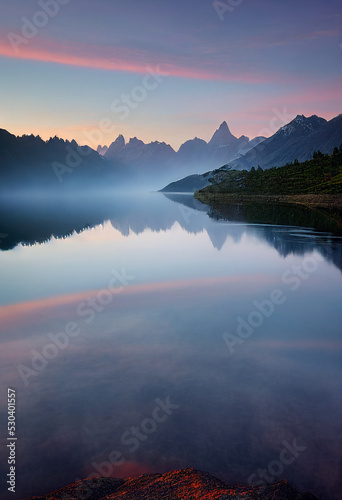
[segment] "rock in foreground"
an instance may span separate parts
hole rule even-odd
[[[256,487],[239,485],[228,485],[211,475],[194,469],[185,469],[161,474],[145,474],[138,477],[126,479],[102,478],[83,480],[60,489],[41,497],[33,497],[27,500],[95,500],[114,499],[137,500],[271,500],[316,500],[315,496],[309,493],[301,494],[284,480],[263,486]]]

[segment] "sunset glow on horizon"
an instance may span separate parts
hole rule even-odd
[[[229,5],[222,15],[212,2],[191,0],[186,4],[148,1],[143,4],[135,0],[128,5],[122,0],[113,3],[106,0],[99,1],[95,13],[89,1],[51,2],[28,0],[24,5],[17,0],[1,7],[0,38],[1,90],[4,97],[0,127],[16,135],[35,133],[46,140],[55,135],[84,144],[89,144],[86,132],[99,130],[104,119],[110,122],[110,128],[98,136],[102,145],[109,145],[121,132],[127,140],[135,136],[146,142],[165,141],[177,150],[182,143],[196,136],[208,141],[221,122],[226,120],[234,135],[269,136],[299,113],[308,116],[316,114],[328,120],[342,111],[341,73],[342,53],[341,7],[337,0],[324,4],[318,1],[288,2],[282,5],[266,0],[255,4],[244,1],[233,7]],[[121,114],[122,102],[128,102],[129,113]],[[151,72],[156,75],[154,81],[150,76]]]

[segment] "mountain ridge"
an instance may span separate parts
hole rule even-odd
[[[251,140],[246,136],[236,137],[231,133],[226,121],[223,121],[219,127],[214,133],[208,142],[196,137],[185,141],[176,152],[168,143],[156,141],[146,143],[136,138],[132,138],[126,143],[121,133],[105,150],[102,146],[97,147],[99,151],[104,151],[104,157],[115,162],[122,162],[123,165],[129,165],[136,168],[146,168],[154,172],[159,168],[170,169],[170,171],[192,174],[198,173],[199,165],[205,165],[207,169],[216,167],[233,159],[240,154],[248,151],[265,139],[261,136],[256,137]],[[136,155],[132,155],[132,146],[135,145]]]
[[[5,130],[0,128],[0,184],[3,189],[10,185],[16,189],[22,184],[26,188],[57,188],[60,192],[62,180],[64,187],[72,186],[76,188],[105,186],[141,187],[144,183],[148,189],[157,189],[162,185],[187,176],[219,169],[228,165],[235,170],[249,170],[260,165],[264,169],[282,166],[297,159],[301,162],[309,160],[315,151],[319,150],[326,154],[331,154],[334,147],[342,143],[342,113],[328,121],[315,115],[308,117],[299,115],[268,138],[256,137],[251,140],[247,136],[236,137],[231,133],[226,121],[222,122],[211,138],[209,142],[196,138],[184,142],[176,152],[170,145],[159,141],[154,141],[146,144],[135,136],[127,142],[121,133],[109,146],[99,146],[96,151],[87,146],[79,146],[75,140],[69,141],[54,137],[44,142],[39,136],[30,135],[16,136]],[[201,180],[197,178],[194,188],[202,187]]]
[[[75,140],[70,141],[61,139],[56,136],[45,141],[38,136],[30,135],[16,136],[4,129],[0,129],[0,186],[2,190],[16,188],[20,186],[25,188],[54,189],[60,191],[62,187],[81,186],[92,181],[99,186],[104,186],[111,182],[116,183],[123,173],[119,165],[110,162],[88,146],[79,146]]]
[[[223,146],[228,145],[231,143],[233,143],[238,139],[231,133],[226,121],[223,121],[219,127],[215,132],[212,137],[208,143],[209,145],[216,146]]]
[[[313,115],[307,118],[303,115],[298,115],[292,121],[282,127],[270,137],[266,139],[260,144],[253,148],[244,155],[229,163],[230,167],[239,170],[248,169],[259,166],[264,169],[282,166],[296,159],[301,162],[309,160],[315,151],[319,150],[323,153],[327,154],[331,154],[334,147],[342,143],[342,115],[339,115],[328,121],[315,115]]]
[[[316,150],[320,150],[324,153],[331,154],[334,147],[342,142],[342,113],[328,121],[314,114],[308,117],[298,114],[293,120],[279,128],[273,135],[267,138],[260,136],[250,139],[243,135],[238,138],[232,134],[226,121],[224,120],[208,142],[196,137],[186,141],[175,151],[170,147],[173,153],[164,159],[158,144],[166,144],[155,142],[155,150],[159,152],[158,161],[162,161],[164,166],[173,170],[176,174],[182,171],[183,177],[187,175],[199,174],[200,170],[217,169],[226,164],[235,169],[240,170],[260,166],[264,169],[279,167],[295,160],[308,161]],[[109,147],[105,157],[110,158],[115,161],[120,160],[127,161],[124,154],[120,158],[112,151],[117,139]],[[141,142],[142,150],[150,146]],[[134,161],[141,161],[141,157],[136,157]],[[150,156],[149,159],[153,164],[154,158]],[[144,164],[145,159],[140,163]]]

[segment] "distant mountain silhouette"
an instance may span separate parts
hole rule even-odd
[[[110,499],[143,500],[160,500],[164,499],[177,500],[197,499],[206,500],[214,499],[221,500],[237,500],[244,498],[251,500],[316,500],[316,496],[310,493],[300,493],[284,480],[259,486],[241,485],[229,485],[208,473],[190,468],[161,474],[145,474],[137,477],[126,479],[118,479],[111,477],[103,477],[79,481],[44,496],[34,497],[26,500],[60,500],[64,499],[79,500],[90,498],[99,500]]]
[[[181,145],[177,153],[177,161],[186,165],[188,164],[191,165],[195,164],[203,160],[203,158],[207,156],[208,152],[208,144],[203,140],[196,137],[193,139],[187,141]]]
[[[124,173],[119,166],[110,162],[89,147],[81,147],[74,141],[65,141],[56,137],[44,142],[39,136],[25,135],[18,137],[0,128],[0,187],[1,191],[20,188],[25,189],[54,189],[60,191],[68,186],[79,187],[91,186],[102,187],[107,186],[109,182],[115,185]]]
[[[205,168],[217,167],[231,160],[240,155],[245,153],[265,139],[264,137],[259,137],[255,138],[250,141],[248,137],[244,136],[237,138],[231,133],[225,120],[216,131],[208,143],[197,137],[182,144],[177,152],[164,142],[157,141],[146,144],[142,141],[135,138],[130,139],[127,144],[123,136],[119,135],[115,141],[109,146],[107,151],[101,146],[97,149],[104,152],[104,157],[114,162],[135,168],[139,172],[162,174],[175,172],[174,175],[198,172],[201,166]]]
[[[103,156],[104,156],[104,154],[108,151],[108,147],[107,146],[103,146],[99,145],[97,148],[97,153]]]
[[[249,138],[243,135],[239,138],[232,135],[226,122],[224,121],[216,131],[208,144],[210,155],[210,165],[217,167],[232,160],[236,157],[245,153],[254,147],[265,139],[264,137],[259,137],[255,138],[250,141]]]
[[[297,159],[301,162],[310,159],[315,151],[320,150],[322,153],[331,154],[335,146],[339,146],[342,142],[342,113],[328,122],[324,119],[314,115],[308,118],[303,115],[299,115],[288,124],[282,127],[272,136],[266,139],[261,143],[236,160],[229,162],[230,166],[235,169],[245,169],[249,170],[252,166],[257,167],[259,164],[264,170],[275,166],[279,167]]]
[[[228,147],[236,144],[236,142],[240,139],[238,139],[233,135],[232,135],[226,122],[225,120],[215,132],[208,144],[213,147]]]
[[[176,154],[172,147],[164,142],[155,141],[147,144],[135,137],[130,139],[127,144],[123,136],[119,135],[115,141],[110,145],[104,156],[115,164],[119,164],[125,167],[131,168],[131,174],[137,176],[154,174],[156,176],[164,177],[167,173],[174,165],[173,160]]]
[[[198,190],[202,189],[210,184],[209,178],[211,172],[202,175],[196,174],[190,175],[178,181],[173,182],[167,185],[167,186],[160,190],[160,192],[170,193],[174,192],[187,193],[193,193]]]
[[[215,132],[209,142],[196,138],[186,141],[177,152],[169,145],[164,142],[155,141],[147,144],[135,137],[126,142],[123,136],[119,135],[109,147],[100,145],[97,150],[55,137],[45,142],[39,136],[29,135],[18,137],[0,128],[0,190],[5,191],[12,188],[39,189],[55,188],[59,191],[64,190],[68,187],[95,189],[99,187],[143,187],[150,189],[157,189],[175,179],[216,169],[227,164],[237,169],[250,169],[253,165],[265,168],[282,165],[295,159],[302,161],[312,157],[314,151],[318,149],[324,153],[331,153],[334,147],[342,143],[342,114],[328,122],[314,115],[309,118],[299,114],[293,121],[281,128],[270,138],[257,137],[251,140],[247,136],[236,137],[231,133],[225,120]]]
[[[342,143],[342,114],[329,121],[314,115],[308,118],[303,115],[298,115],[294,120],[279,129],[275,134],[268,138],[256,137],[251,140],[243,135],[238,138],[232,134],[226,121],[219,126],[208,143],[197,137],[182,144],[177,152],[163,142],[155,142],[147,144],[134,137],[126,144],[122,134],[111,144],[105,153],[105,157],[117,163],[135,168],[141,172],[166,173],[165,178],[174,172],[174,177],[198,174],[204,170],[216,169],[226,164],[236,169],[249,169],[253,166],[260,166],[265,169],[275,166],[281,166],[296,159],[304,161],[312,157],[314,151],[319,150],[324,153],[331,154],[335,146]]]

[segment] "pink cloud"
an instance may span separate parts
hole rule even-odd
[[[151,301],[151,294],[157,294],[153,301],[159,298],[163,299],[161,294],[168,292],[175,292],[177,298],[182,291],[187,293],[190,288],[193,296],[198,292],[203,294],[203,288],[207,288],[207,294],[212,295],[223,293],[219,286],[233,285],[238,292],[240,286],[250,288],[254,286],[257,290],[262,285],[268,285],[273,282],[273,278],[263,275],[256,274],[251,276],[238,275],[234,276],[211,277],[202,279],[192,279],[134,285],[123,288],[121,292],[114,295],[117,300],[113,300],[114,305],[120,297],[130,296],[130,300],[126,303],[129,308],[132,304],[132,298],[140,303],[144,300]],[[74,307],[88,298],[95,297],[100,290],[90,290],[85,292],[65,295],[8,305],[0,307],[0,321],[3,329],[23,325],[27,325],[29,320],[33,322],[44,312],[53,313],[54,318],[60,314],[64,317],[65,311],[60,308],[68,306]],[[121,302],[120,307],[125,306]]]
[[[185,56],[176,60],[171,56],[151,54],[138,50],[131,50],[120,48],[98,47],[75,44],[66,45],[50,40],[40,41],[39,45],[35,44],[33,40],[20,46],[15,51],[7,39],[0,39],[0,55],[7,58],[29,60],[73,66],[111,71],[120,71],[147,74],[150,69],[154,70],[157,68],[166,75],[183,78],[206,80],[251,83],[265,83],[270,81],[270,75],[261,74],[256,71],[252,72],[243,71],[236,68],[226,69],[212,61],[207,61],[202,68],[195,65]],[[279,78],[274,74],[271,78]]]
[[[331,85],[325,85],[323,86],[317,85],[313,88],[300,90],[296,92],[290,93],[282,98],[282,102],[285,104],[290,104],[293,106],[297,104],[308,103],[310,104],[325,101],[333,101],[341,99],[342,101],[342,78],[336,78],[335,84]],[[338,114],[339,110],[337,108],[334,117]]]

